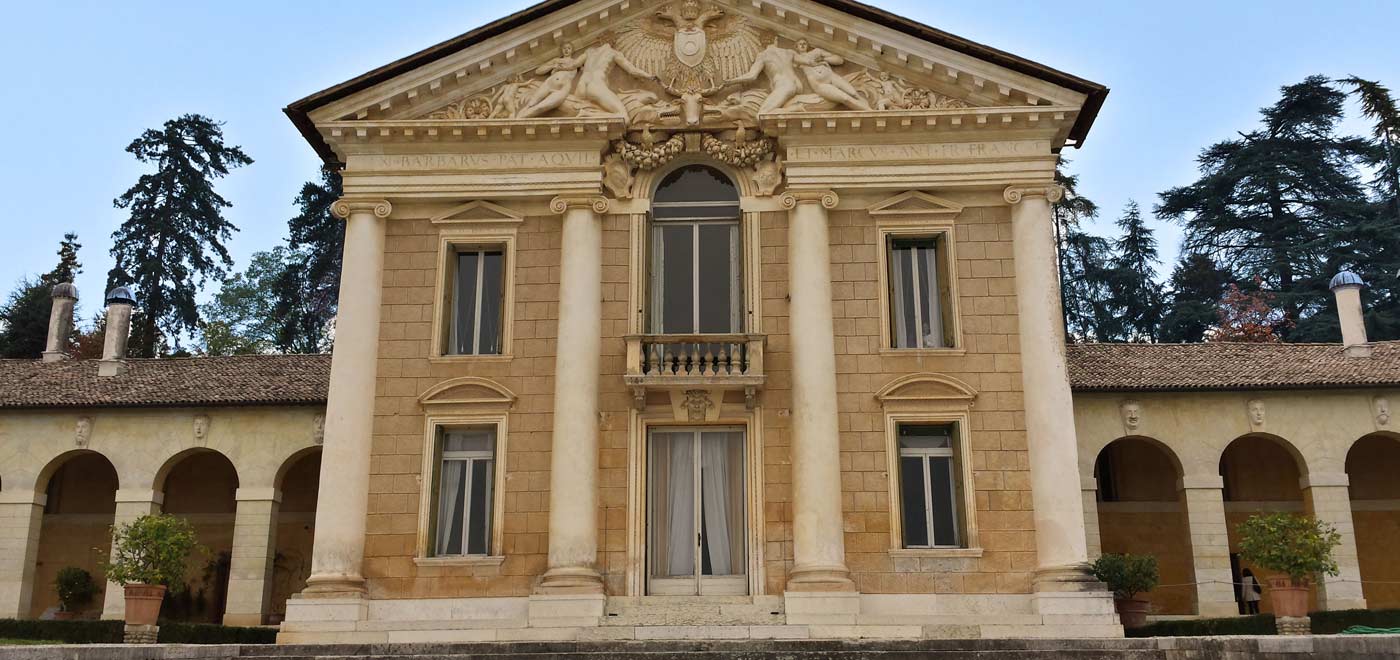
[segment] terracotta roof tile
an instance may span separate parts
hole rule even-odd
[[[1072,387],[1077,391],[1279,389],[1400,385],[1400,342],[1376,342],[1370,357],[1347,357],[1341,344],[1274,344],[1221,342],[1197,344],[1075,344],[1068,347],[1069,374]]]
[[[251,355],[247,356],[146,359],[127,359],[127,369],[120,375],[104,378],[98,376],[98,360],[75,360],[47,363],[36,360],[0,360],[0,409],[7,408],[259,405],[284,404],[320,404],[326,401],[331,361],[330,355]]]

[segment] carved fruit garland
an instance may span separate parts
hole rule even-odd
[[[678,135],[674,135],[668,139],[650,147],[634,144],[625,140],[619,140],[616,145],[616,151],[625,161],[640,169],[647,170],[664,165],[684,151],[685,141]]]
[[[702,149],[713,158],[722,162],[741,168],[750,167],[771,154],[773,150],[772,140],[768,138],[762,138],[741,143],[737,142],[726,142],[711,135],[705,135],[702,141]]]

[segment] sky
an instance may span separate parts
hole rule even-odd
[[[0,46],[8,77],[0,106],[0,200],[0,292],[8,292],[19,279],[51,270],[59,241],[67,230],[79,233],[84,271],[77,279],[82,321],[100,309],[112,233],[126,216],[111,203],[146,170],[123,149],[144,130],[187,112],[223,120],[227,143],[239,145],[256,161],[216,184],[233,206],[225,216],[241,229],[228,245],[237,269],[245,268],[252,253],[274,247],[284,239],[295,195],[305,181],[317,178],[320,162],[281,111],[288,103],[525,7],[530,1],[337,0],[200,2],[130,0],[123,2],[18,2],[6,5],[8,31]],[[1400,22],[1400,0],[1300,0],[1024,1],[867,0],[895,13],[1106,85],[1112,90],[1083,148],[1064,152],[1081,178],[1080,191],[1104,208],[1098,231],[1108,235],[1121,207],[1131,199],[1150,209],[1160,191],[1193,181],[1201,148],[1256,126],[1258,108],[1275,102],[1279,88],[1312,74],[1377,79],[1400,91],[1400,47],[1392,32]],[[1154,221],[1168,272],[1181,234],[1176,226]],[[1344,126],[1355,134],[1368,130],[1359,118]]]

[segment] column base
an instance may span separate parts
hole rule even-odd
[[[860,594],[853,591],[813,592],[788,591],[784,593],[784,609],[787,625],[857,625],[859,621],[861,607]]]
[[[537,594],[529,596],[527,609],[528,626],[532,628],[566,628],[599,626],[605,613],[606,596],[600,593],[567,593]]]
[[[535,594],[546,595],[582,595],[593,594],[602,595],[604,591],[602,578],[595,569],[587,567],[558,567],[549,569],[542,577],[540,583],[535,590]]]
[[[1107,591],[1107,585],[1093,577],[1087,564],[1073,564],[1064,566],[1043,567],[1036,570],[1034,577],[1034,588],[1037,593],[1048,592],[1082,592]]]
[[[849,569],[843,565],[795,566],[789,573],[786,591],[791,592],[856,592],[855,583],[851,580]]]
[[[351,599],[364,597],[367,591],[363,577],[355,575],[314,575],[308,578],[306,587],[298,596],[304,598],[320,598]]]

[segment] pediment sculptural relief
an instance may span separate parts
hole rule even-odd
[[[623,115],[632,127],[675,128],[741,124],[756,125],[758,113],[802,111],[968,108],[968,103],[935,92],[884,71],[873,71],[847,63],[843,57],[799,39],[788,47],[774,34],[765,35],[743,18],[697,0],[682,0],[606,32],[580,53],[570,43],[562,46],[559,56],[492,89],[429,113],[429,119],[491,119]]]

